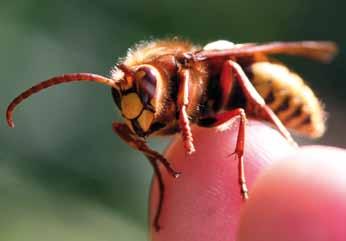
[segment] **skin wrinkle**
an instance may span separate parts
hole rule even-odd
[[[230,156],[234,151],[238,128],[239,119],[229,129],[221,132],[215,128],[193,128],[193,134],[195,138],[196,151],[192,156],[187,156],[181,142],[181,137],[176,137],[166,152],[166,156],[182,174],[179,178],[174,180],[164,173],[164,180],[167,187],[166,191],[167,195],[162,214],[161,221],[163,229],[157,233],[152,230],[152,241],[168,241],[173,240],[186,241],[197,240],[202,241],[206,240],[235,241],[235,231],[239,221],[239,210],[243,204],[238,181],[238,163],[235,156]],[[245,141],[245,172],[249,186],[251,199],[251,188],[255,177],[263,169],[286,153],[294,150],[279,133],[270,127],[257,121],[250,120],[247,125]],[[157,197],[156,184],[154,180],[151,196],[151,213],[154,209],[154,204]],[[198,228],[193,224],[198,222]]]
[[[253,189],[255,190],[251,199],[242,213],[238,238],[239,241],[247,241],[276,240],[279,236],[281,241],[303,241],[307,240],[322,241],[344,241],[346,237],[345,223],[346,217],[346,180],[345,176],[346,168],[346,151],[341,149],[321,146],[302,147],[296,152],[288,156],[268,169],[257,179]],[[273,191],[274,193],[281,192],[281,196],[272,195]],[[284,185],[285,191],[281,191]],[[252,230],[251,234],[247,230]]]
[[[176,138],[166,152],[167,157],[183,172],[182,176],[175,182],[166,177],[168,195],[166,204],[163,210],[163,229],[158,232],[151,232],[151,241],[189,241],[193,240],[204,241],[214,240],[219,241],[275,241],[280,237],[280,241],[304,241],[308,240],[321,241],[345,241],[346,231],[344,225],[346,218],[346,175],[346,152],[341,149],[319,146],[296,149],[287,144],[279,134],[270,127],[259,122],[250,120],[247,129],[245,156],[246,172],[250,190],[250,199],[245,205],[241,201],[237,176],[236,163],[231,157],[225,158],[225,153],[229,153],[229,149],[224,146],[234,146],[235,133],[237,129],[231,128],[224,132],[218,132],[214,129],[192,128],[196,139],[197,152],[186,161],[180,138]],[[151,196],[153,202],[157,198],[154,183]],[[240,235],[236,238],[240,219]],[[255,178],[260,172],[261,174],[254,183]]]

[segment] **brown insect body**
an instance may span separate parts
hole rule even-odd
[[[178,71],[184,63],[179,63],[179,57],[188,52],[196,51],[200,48],[194,46],[187,42],[172,40],[167,41],[158,41],[139,44],[134,49],[129,51],[121,66],[116,66],[112,72],[112,76],[116,79],[122,73],[125,66],[135,72],[137,72],[137,77],[134,73],[134,83],[121,88],[120,93],[115,89],[112,90],[114,99],[121,107],[120,100],[130,93],[136,93],[144,104],[144,110],[152,109],[154,117],[149,128],[143,128],[143,126],[148,126],[148,124],[138,120],[141,115],[127,121],[128,126],[140,136],[157,135],[169,135],[180,131],[177,121],[177,113],[178,109],[177,105],[179,80],[179,75]],[[206,65],[200,61],[188,67],[191,69],[191,79],[189,83],[189,90],[190,102],[186,112],[192,120],[198,115],[198,107],[206,89],[207,72]],[[139,72],[141,67],[151,69],[151,72],[158,72],[155,77],[151,74],[151,78],[155,80],[155,91],[149,96],[145,96],[149,91],[139,91],[141,82],[141,77],[143,78]],[[128,107],[132,109],[133,105],[128,105],[124,108]],[[121,109],[122,113],[125,110]]]
[[[180,40],[173,39],[149,42],[140,44],[128,52],[127,56],[112,70],[110,78],[88,73],[68,74],[51,78],[38,84],[23,92],[10,103],[7,110],[7,122],[13,128],[12,114],[15,107],[26,98],[41,90],[57,84],[76,81],[88,81],[97,82],[111,87],[114,101],[120,110],[125,123],[113,122],[113,131],[129,145],[143,153],[153,166],[158,182],[160,194],[156,215],[153,220],[156,231],[160,228],[159,219],[163,203],[165,189],[159,165],[161,163],[174,178],[180,174],[172,168],[169,162],[159,153],[151,149],[146,143],[146,137],[153,135],[166,135],[181,133],[186,151],[190,154],[195,151],[190,127],[192,123],[205,127],[215,127],[228,122],[235,117],[239,117],[239,130],[235,150],[239,163],[239,181],[242,195],[246,199],[248,195],[245,178],[243,157],[245,136],[246,116],[266,121],[272,124],[289,142],[294,143],[286,127],[290,128],[301,134],[316,138],[323,134],[325,127],[323,110],[317,98],[301,77],[283,65],[266,57],[272,54],[298,55],[325,62],[330,60],[338,50],[333,42],[304,41],[300,42],[276,42],[264,44],[236,44],[226,41],[215,41],[202,48]]]
[[[264,98],[266,103],[278,116],[285,126],[300,134],[311,137],[318,137],[322,135],[325,129],[324,113],[318,100],[310,88],[306,85],[301,77],[282,64],[271,60],[262,54],[250,57],[246,56],[235,59],[245,71],[258,93]],[[178,62],[177,57],[185,53],[200,50],[200,47],[181,41],[170,40],[146,43],[139,45],[135,49],[130,51],[123,64],[130,68],[135,68],[144,64],[155,67],[163,76],[161,88],[157,88],[160,98],[156,100],[157,106],[154,115],[154,121],[150,127],[142,121],[138,123],[138,118],[127,122],[132,130],[136,131],[138,135],[144,136],[151,135],[165,135],[180,132],[179,128],[176,102],[178,93],[178,69],[184,64]],[[192,123],[198,122],[198,119],[203,119],[224,111],[240,107],[245,109],[248,116],[253,118],[262,119],[248,107],[244,95],[238,85],[233,85],[223,97],[221,93],[224,91],[218,81],[225,58],[219,58],[206,63],[197,62],[189,66],[193,71],[189,89],[190,103],[187,113]],[[115,70],[113,74],[115,78],[119,73]],[[147,128],[142,129],[141,124]],[[133,88],[133,92],[138,91]]]
[[[249,75],[252,75],[252,82],[255,88],[264,99],[266,103],[275,113],[286,127],[299,134],[313,138],[320,137],[325,132],[325,114],[321,104],[311,89],[307,86],[299,75],[291,71],[285,66],[279,63],[261,62],[256,62],[249,68]]]

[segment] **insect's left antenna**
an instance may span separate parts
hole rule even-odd
[[[40,83],[30,88],[23,92],[12,101],[9,105],[7,109],[6,116],[8,125],[12,128],[14,127],[13,116],[13,112],[16,106],[24,100],[34,94],[42,90],[58,84],[71,82],[78,81],[86,81],[95,82],[112,87],[113,88],[118,88],[117,81],[103,76],[90,73],[72,73],[70,74],[66,74],[59,76],[54,77]]]

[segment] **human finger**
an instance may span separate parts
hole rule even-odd
[[[308,240],[321,241],[346,241],[346,151],[341,149],[317,146],[303,147],[298,151],[289,156],[285,157],[283,161],[276,164],[268,170],[256,180],[253,190],[251,198],[242,211],[239,231],[237,240],[242,241],[278,241],[304,241]]]
[[[177,170],[181,171],[182,175],[177,179],[173,179],[162,169],[165,188],[164,202],[160,220],[161,229],[158,233],[153,228],[152,222],[157,208],[158,197],[157,180],[154,180],[151,192],[150,216],[151,238],[155,241],[168,241],[172,240],[187,241],[195,240],[204,241],[216,240],[229,241],[234,241],[236,228],[238,224],[240,208],[244,203],[241,195],[239,183],[238,162],[235,155],[230,155],[234,150],[238,132],[238,124],[234,123],[230,129],[225,131],[215,131],[217,129],[193,128],[194,143],[196,147],[196,152],[190,156],[186,154],[180,136],[176,137],[166,152],[166,156]],[[247,126],[245,141],[245,173],[251,197],[251,186],[256,176],[273,162],[286,154],[295,150],[277,131],[261,122],[250,120]]]

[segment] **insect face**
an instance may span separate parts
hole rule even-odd
[[[158,113],[156,109],[157,103],[162,100],[162,90],[161,86],[164,77],[158,69],[152,65],[145,64],[137,66],[133,69],[130,69],[123,65],[120,65],[113,73],[113,75],[119,75],[118,70],[122,71],[123,75],[118,84],[119,89],[113,88],[112,91],[113,99],[120,110],[122,115],[125,119],[125,122],[134,134],[142,137],[147,136],[152,131],[151,127]]]

